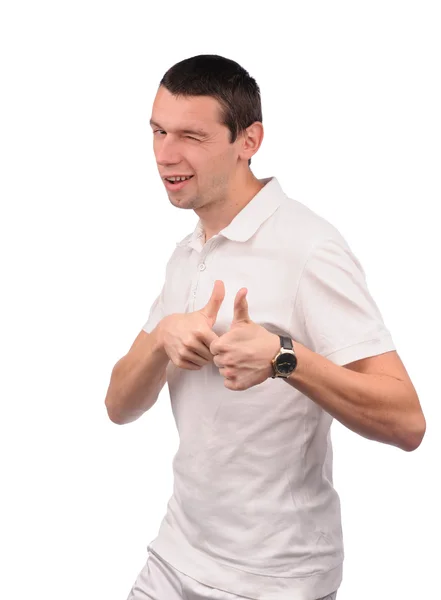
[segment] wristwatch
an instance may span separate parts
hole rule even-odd
[[[297,358],[295,354],[292,341],[290,337],[279,335],[281,346],[280,350],[272,360],[273,373],[272,378],[280,377],[287,378],[295,369],[297,365]]]

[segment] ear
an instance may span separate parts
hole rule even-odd
[[[262,122],[256,121],[245,130],[241,135],[241,149],[239,153],[239,156],[242,160],[247,161],[255,155],[263,142],[264,132]]]

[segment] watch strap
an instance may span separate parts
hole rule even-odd
[[[292,339],[290,337],[286,336],[279,335],[281,345],[281,349],[282,348],[290,350],[294,350],[293,345]]]

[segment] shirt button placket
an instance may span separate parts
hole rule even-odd
[[[195,309],[195,300],[197,293],[197,288],[199,284],[199,275],[198,275],[194,284],[194,285],[192,293],[192,313]],[[200,272],[205,271],[206,267],[205,263],[202,262],[198,264],[198,271]]]
[[[210,239],[205,246],[201,254],[201,259],[197,267],[199,273],[196,277],[194,282],[192,291],[191,296],[191,301],[192,311],[194,311],[195,303],[195,297],[196,299],[198,284],[199,286],[200,273],[206,270],[207,267],[204,261],[209,253],[213,248],[213,246]]]

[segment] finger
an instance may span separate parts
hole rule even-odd
[[[246,297],[247,293],[247,288],[241,288],[236,295],[234,305],[234,310],[233,323],[244,321],[249,321],[250,319],[248,309],[248,305]]]
[[[207,364],[210,360],[210,359],[202,356],[192,350],[188,348],[182,351],[180,356],[182,360],[193,363],[201,367]]]
[[[202,341],[196,341],[192,343],[190,350],[206,360],[207,361],[212,361],[213,357],[212,353],[210,351],[209,346],[208,346]]]
[[[207,317],[210,321],[212,327],[216,321],[218,313],[224,299],[225,295],[225,288],[224,284],[222,280],[216,280],[213,289],[212,293],[208,302],[200,311]]]
[[[224,381],[224,386],[228,389],[232,391],[238,391],[239,388],[237,382],[234,380],[225,378]]]
[[[225,366],[222,359],[221,360],[220,356],[216,355],[217,356],[213,356],[213,362],[216,367],[220,368]]]
[[[178,368],[182,368],[188,370],[199,370],[203,367],[190,361],[184,360],[185,359],[180,359],[177,361],[172,361]]]
[[[207,331],[203,333],[202,337],[200,338],[202,342],[208,349],[211,355],[210,347],[213,341],[214,341],[220,338],[219,337],[215,332],[210,329],[207,329]]]
[[[224,367],[219,369],[219,373],[226,379],[231,380],[235,380],[235,376],[232,373],[230,369]]]

